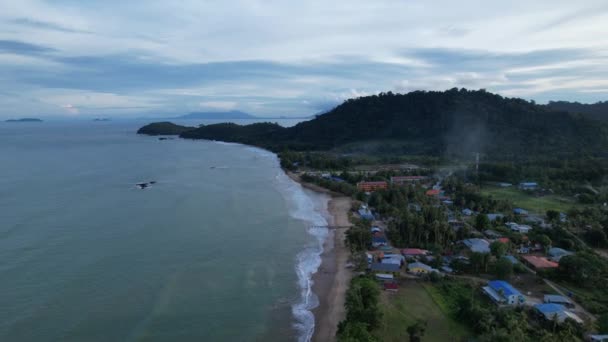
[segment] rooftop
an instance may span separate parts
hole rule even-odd
[[[372,271],[389,272],[399,272],[400,268],[400,266],[395,264],[377,263],[372,263],[371,265],[371,269]]]
[[[469,238],[471,239],[466,239],[462,241],[472,252],[483,253],[489,253],[490,251],[489,245],[490,245],[488,241],[484,239],[474,238]]]
[[[533,266],[538,269],[545,268],[556,268],[560,265],[558,263],[551,261],[544,257],[534,256],[523,256],[524,259]]]
[[[426,250],[415,248],[406,248],[401,251],[403,255],[424,255],[428,254],[428,251]]]
[[[488,283],[489,287],[493,289],[494,291],[498,292],[502,291],[502,292],[505,296],[509,296],[514,295],[521,296],[522,294],[510,284],[507,282],[500,280],[493,280]]]

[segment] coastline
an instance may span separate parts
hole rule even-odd
[[[345,229],[330,230],[324,245],[321,257],[321,264],[318,270],[313,276],[313,291],[319,299],[319,306],[312,310],[315,318],[315,327],[312,341],[335,341],[338,323],[345,318],[345,295],[352,277],[352,270],[346,267],[351,254],[344,242]],[[337,226],[351,226],[348,216],[352,202],[351,198],[328,190],[313,184],[302,182],[298,175],[290,172],[285,172],[289,177],[304,187],[317,192],[328,194],[331,198],[328,204],[329,224]]]

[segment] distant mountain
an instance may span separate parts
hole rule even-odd
[[[251,115],[247,113],[234,110],[236,111],[218,112],[195,112],[185,115],[174,118],[177,119],[191,119],[214,120],[220,120],[243,119],[258,119],[258,117]]]
[[[43,120],[36,118],[21,118],[19,119],[9,119],[4,122],[42,122]]]
[[[452,89],[444,92],[417,91],[406,94],[384,93],[377,95],[348,100],[325,114],[288,128],[268,123],[247,125],[225,124],[204,125],[192,130],[186,130],[179,135],[185,138],[218,140],[256,145],[277,152],[285,150],[321,150],[352,154],[401,155],[465,156],[469,158],[475,153],[483,153],[488,159],[503,160],[526,159],[533,157],[577,157],[585,155],[604,155],[608,148],[608,125],[601,124],[584,116],[561,111],[551,111],[545,107],[517,98],[506,98],[481,90]]]
[[[592,118],[597,120],[608,121],[608,101],[593,103],[595,104],[583,104],[578,102],[556,101],[550,101],[545,107],[552,110],[566,111],[572,113],[578,113],[587,115]]]

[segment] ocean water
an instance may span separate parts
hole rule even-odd
[[[318,269],[326,229],[310,229],[313,224],[324,225],[328,198],[302,189],[282,172],[274,155],[263,150],[240,145],[205,141],[163,140],[134,134],[141,122],[122,122],[32,123],[0,123],[0,341],[307,341],[314,331],[314,318],[310,311],[318,302],[311,290],[310,276]],[[156,181],[149,189],[136,189],[135,182]]]

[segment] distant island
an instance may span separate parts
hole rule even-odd
[[[178,125],[174,124],[170,122],[158,122],[156,123],[152,123],[145,126],[141,128],[137,131],[137,134],[152,135],[152,136],[165,135],[179,135],[187,131],[190,131],[196,128],[194,127],[190,127]]]
[[[474,91],[457,88],[445,91],[417,91],[406,94],[385,93],[348,100],[325,114],[317,115],[314,119],[286,128],[274,123],[257,123],[246,125],[227,123],[204,125],[190,129],[184,126],[164,124],[152,124],[142,128],[139,133],[160,135],[179,134],[181,138],[216,140],[254,145],[276,152],[287,151],[329,151],[340,154],[378,156],[410,155],[470,157],[476,153],[480,153],[493,160],[523,160],[547,156],[576,157],[582,155],[603,156],[608,148],[608,125],[580,114],[574,114],[561,110],[555,110],[518,98],[507,98],[482,90]]]
[[[234,111],[218,112],[195,112],[173,118],[176,119],[194,119],[217,120],[242,119],[258,119],[260,118],[247,113],[235,110]]]
[[[4,122],[42,122],[44,121],[38,118],[21,118],[19,119],[9,119]]]
[[[93,121],[98,122],[103,122],[112,121],[108,118],[96,118],[94,119],[93,120]]]

